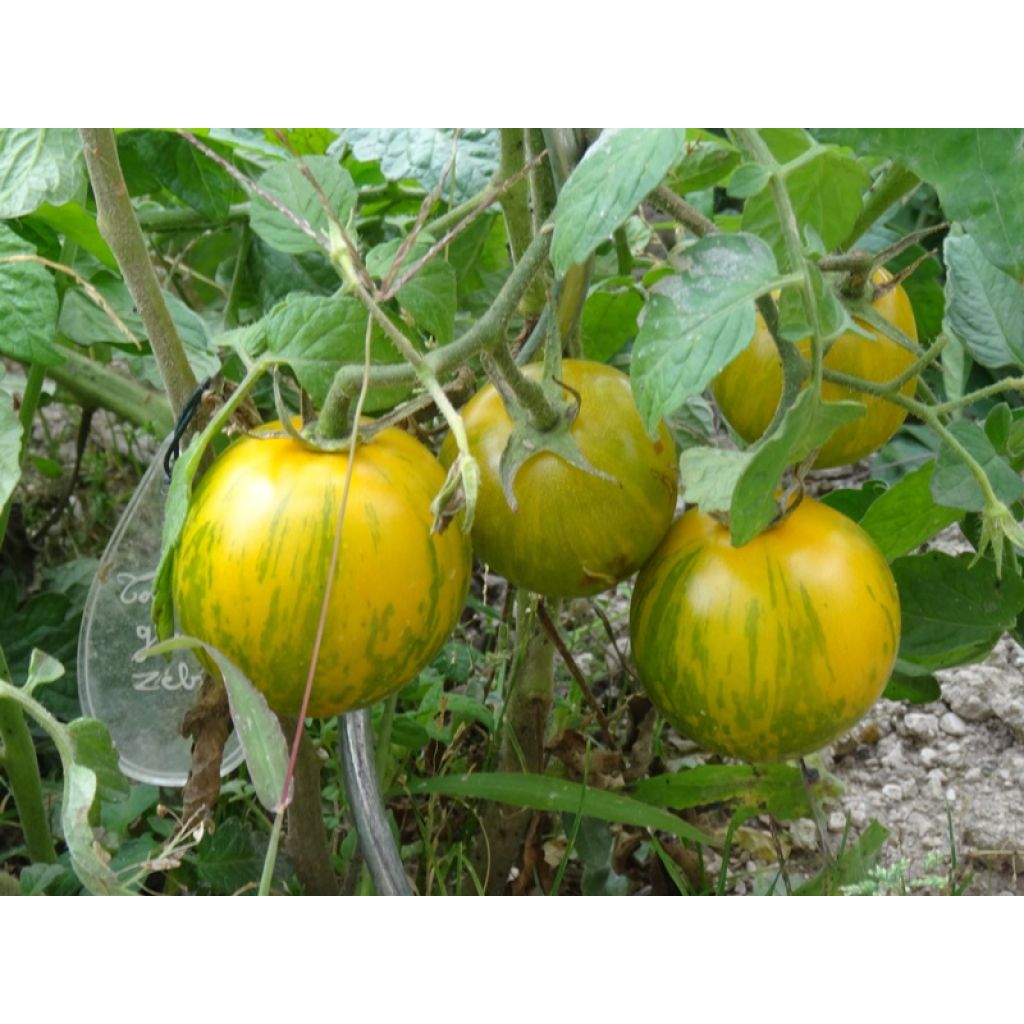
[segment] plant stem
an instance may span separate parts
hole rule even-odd
[[[247,223],[242,226],[241,237],[236,255],[236,261],[233,273],[229,292],[223,315],[224,328],[233,329],[238,325],[238,310],[241,300],[252,236],[252,230]]]
[[[504,333],[531,281],[546,260],[551,238],[549,229],[534,238],[488,310],[468,331],[450,344],[433,350],[420,358],[438,377],[454,372],[476,355],[492,347],[504,338]],[[361,365],[350,364],[339,368],[321,412],[321,434],[326,437],[343,436],[349,425],[349,404],[363,382],[363,369]],[[369,388],[407,386],[416,383],[418,376],[416,368],[406,363],[372,366],[368,378]]]
[[[206,230],[226,226],[231,223],[248,221],[250,211],[250,202],[231,205],[227,216],[223,221],[215,222],[205,215],[194,210],[185,208],[174,209],[154,208],[143,208],[137,211],[136,216],[140,227],[145,231],[157,233]]]
[[[145,240],[132,206],[119,162],[115,137],[111,129],[83,128],[81,132],[84,154],[97,205],[99,229],[112,251],[147,332],[168,398],[175,413],[180,412],[195,389],[197,382],[168,309],[149,258]]]
[[[265,858],[257,895],[262,896],[269,896],[276,859],[284,824],[285,810],[282,808],[276,813]]]
[[[690,230],[695,235],[702,237],[715,233],[718,229],[714,222],[680,197],[666,186],[659,186],[648,196],[648,200],[659,209],[671,216]]]
[[[552,158],[549,152],[548,159],[540,161],[530,173],[530,195],[534,238],[538,234],[543,224],[548,221],[552,214],[557,200],[557,190],[552,169]],[[547,151],[542,129],[537,128],[527,128],[526,133],[526,153],[528,161],[534,161]]]
[[[107,409],[158,438],[166,437],[174,427],[175,419],[167,400],[164,396],[139,384],[105,365],[82,355],[73,347],[65,345],[60,347],[65,362],[46,368],[46,374],[81,405]]]
[[[530,209],[530,189],[528,179],[524,176],[516,185],[503,193],[500,201],[505,220],[513,262],[519,262],[533,237],[533,222]],[[501,151],[500,180],[508,180],[521,172],[526,165],[526,145],[524,128],[502,128],[501,133]],[[537,316],[544,305],[546,298],[543,281],[534,278],[522,302],[522,311],[525,316]]]
[[[487,371],[506,405],[513,401],[525,410],[533,427],[540,431],[551,430],[560,420],[559,410],[549,402],[542,385],[526,377],[516,364],[510,353],[506,344],[499,344],[481,357]]]
[[[0,738],[3,746],[4,764],[29,857],[35,863],[56,863],[57,857],[46,812],[35,746],[21,707],[0,695]],[[14,683],[3,652],[0,648],[0,678]]]

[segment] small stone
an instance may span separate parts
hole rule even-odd
[[[964,781],[973,783],[982,778],[982,772],[980,767],[975,766],[967,770],[964,775]]]
[[[960,716],[953,712],[948,712],[943,715],[939,721],[939,728],[948,735],[957,736],[962,736],[966,734],[967,730],[966,724]]]
[[[903,790],[900,784],[894,783],[890,783],[882,786],[882,794],[888,799],[896,801],[901,800],[903,796]]]
[[[864,828],[868,821],[868,814],[866,804],[859,803],[852,808],[850,815],[852,825],[858,829]]]
[[[923,765],[929,769],[933,768],[939,761],[939,754],[934,748],[925,746],[921,749],[919,755]]]
[[[921,739],[932,739],[938,734],[939,722],[933,714],[914,712],[905,715],[904,720],[905,729],[909,734]]]
[[[957,796],[956,791],[954,787],[950,787],[946,790],[945,795],[946,801],[951,804],[955,803]]]
[[[834,812],[829,815],[827,825],[828,831],[834,833],[842,833],[846,827],[846,815],[840,812]]]
[[[740,896],[746,895],[747,891],[746,883],[741,879],[734,884],[734,894]]]
[[[803,818],[789,823],[788,830],[795,846],[800,849],[807,850],[815,850],[818,846],[818,834],[816,825],[811,819]]]

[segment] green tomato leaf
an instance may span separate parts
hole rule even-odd
[[[440,344],[446,345],[453,339],[457,301],[457,285],[456,272],[439,254],[425,264],[408,283],[399,290],[396,297],[399,304],[423,330],[435,337]],[[399,238],[374,247],[366,256],[366,267],[373,277],[384,278],[390,271],[401,243]],[[399,276],[426,253],[434,240],[422,234],[404,258]]]
[[[12,397],[0,384],[0,509],[6,508],[8,500],[19,482],[21,474],[21,452],[22,426],[18,415],[14,410]]]
[[[216,831],[207,833],[195,851],[196,874],[199,881],[216,893],[234,893],[259,880],[263,859],[257,850],[251,829],[237,818],[228,818],[216,827]]]
[[[299,160],[291,160],[272,167],[258,179],[259,186],[299,217],[306,221],[313,230],[326,238],[329,232],[330,216],[324,206],[319,193],[303,174]],[[252,229],[270,245],[284,253],[299,254],[321,250],[321,245],[258,193],[253,196],[250,218]],[[345,226],[357,202],[357,191],[350,174],[331,157],[308,157],[303,162],[317,181],[334,215]]]
[[[1018,281],[989,262],[973,237],[961,235],[947,238],[943,247],[948,270],[946,286],[946,325],[964,344],[976,362],[990,368],[1024,363],[1024,289]]]
[[[911,129],[865,128],[861,129],[830,129],[817,132],[820,137],[851,145],[859,152],[890,156],[934,186],[947,218],[961,223],[978,244],[988,260],[1003,270],[1019,278],[1024,271],[1024,128],[982,129]]]
[[[685,141],[685,132],[681,129],[607,129],[589,150],[563,186],[555,208],[551,258],[556,274],[564,274],[570,266],[582,262],[627,219],[637,205],[663,178],[680,157]]]
[[[862,197],[870,182],[870,177],[858,160],[835,147],[826,147],[787,176],[786,184],[802,236],[809,228],[818,235],[827,252],[843,242],[853,227],[862,208]],[[742,223],[743,230],[756,234],[771,246],[782,266],[789,265],[776,206],[769,191],[762,191],[748,200],[744,208]]]
[[[42,203],[28,219],[46,224],[94,256],[109,269],[117,270],[118,266],[112,253],[99,231],[96,221],[96,215],[76,202],[68,202],[58,206]]]
[[[98,796],[102,802],[119,801],[126,799],[130,791],[130,783],[120,770],[118,755],[106,726],[100,721],[90,718],[82,718],[72,721],[67,727],[74,744],[75,762],[90,769],[96,775]]]
[[[703,391],[726,365],[749,344],[755,329],[754,299],[770,290],[778,275],[775,260],[765,243],[749,234],[714,235],[697,242],[683,253],[680,272],[657,281],[648,299],[632,354],[631,377],[638,408],[649,430],[690,397]]]
[[[751,452],[698,446],[684,450],[680,457],[680,476],[683,498],[687,504],[697,504],[704,513],[728,512],[732,504],[733,493],[740,477],[748,466],[752,456]]]
[[[932,497],[931,484],[936,465],[934,461],[929,461],[906,476],[874,501],[859,523],[873,539],[887,562],[907,554],[945,528],[963,517],[963,511],[936,504]]]
[[[584,358],[601,362],[606,362],[619,352],[637,333],[638,318],[644,304],[643,296],[635,286],[605,282],[590,292],[583,307],[580,330]]]
[[[972,421],[960,420],[950,425],[949,430],[982,467],[999,499],[1009,506],[1024,496],[1024,482],[1008,462],[997,453],[983,428]],[[931,495],[936,503],[954,509],[979,512],[985,508],[985,499],[979,484],[957,453],[943,444],[931,482]]]
[[[771,173],[767,167],[758,163],[743,163],[738,166],[730,177],[726,190],[731,197],[744,199],[753,197],[767,187],[771,177]]]
[[[28,215],[45,203],[60,205],[76,197],[85,181],[85,169],[78,129],[64,128],[22,129],[0,129],[0,221]]]
[[[733,545],[738,547],[747,543],[769,526],[777,514],[775,495],[787,467],[802,461],[813,451],[825,443],[837,428],[864,414],[864,406],[857,402],[822,402],[811,389],[805,389],[797,398],[784,417],[776,432],[750,451],[750,461],[737,480],[730,509],[731,536]]]
[[[986,558],[973,563],[973,556],[966,554],[954,557],[938,551],[897,559],[891,564],[900,597],[902,617],[900,658],[931,671],[981,659],[988,653],[1004,632],[1013,628],[1017,617],[1024,608],[1024,580],[1004,565],[1003,578],[998,580],[994,563]]]
[[[724,181],[741,160],[740,154],[723,140],[704,138],[693,140],[688,138],[684,154],[674,169],[669,186],[680,195],[709,188]]]
[[[840,512],[856,522],[861,522],[865,515],[873,504],[887,489],[883,482],[876,480],[869,480],[860,488],[841,488],[830,492],[821,498],[822,503],[826,504]]]
[[[896,670],[892,675],[883,693],[884,698],[894,701],[901,701],[913,704],[928,704],[940,699],[941,695],[941,688],[937,679],[932,674],[905,674]]]
[[[158,181],[160,185],[187,205],[217,223],[227,218],[232,200],[236,193],[236,182],[225,170],[181,136],[173,132],[147,129],[123,134],[118,141],[119,151],[123,151],[126,159],[142,167]],[[222,148],[210,140],[205,143],[213,148]]]
[[[623,795],[586,787],[581,784],[548,776],[516,773],[481,773],[461,775],[447,775],[429,778],[411,778],[405,788],[412,794],[438,793],[452,796],[481,799],[549,812],[576,814],[662,831],[706,845],[717,846],[720,842],[665,810]]]
[[[214,648],[203,645],[221,672],[227,692],[232,718],[245,756],[246,764],[258,798],[265,808],[274,813],[280,808],[289,756],[287,743],[278,720],[263,696],[231,661]],[[290,793],[285,804],[291,801]]]
[[[344,364],[363,364],[368,313],[362,303],[352,296],[332,298],[299,295],[288,299],[269,314],[263,321],[263,332],[269,351],[287,362],[318,408],[323,404],[338,368]],[[400,361],[400,354],[375,325],[371,342],[371,352],[374,363],[392,363]],[[371,412],[388,407],[408,393],[408,389],[376,389],[368,393],[365,410]]]
[[[349,128],[343,132],[340,142],[348,146],[359,161],[378,161],[382,172],[390,181],[414,180],[429,192],[442,183],[441,197],[455,203],[465,202],[488,187],[498,170],[500,157],[500,135],[496,129],[466,129],[457,134],[451,129],[418,128]],[[339,147],[333,145],[330,152],[335,153]]]
[[[58,311],[57,290],[52,276],[42,264],[30,261],[5,261],[6,257],[34,256],[34,250],[9,228],[0,223],[0,353],[24,363],[35,363],[45,366],[59,365],[64,360],[54,342]]]
[[[32,694],[36,688],[58,680],[64,676],[65,672],[63,664],[57,659],[37,648],[33,648],[31,655],[27,678],[24,689],[27,693]]]

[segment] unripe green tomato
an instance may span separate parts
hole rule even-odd
[[[678,520],[638,576],[632,597],[630,627],[633,659],[647,694],[669,722],[682,734],[710,750],[754,763],[798,758],[822,748],[855,725],[879,697],[892,671],[900,640],[900,607],[893,574],[872,540],[856,523],[824,504],[806,498],[785,519],[740,548],[732,547],[729,529],[694,507]]]
[[[174,565],[174,599],[179,628],[218,649],[238,666],[279,713],[294,714],[300,710],[321,610],[349,457],[347,452],[314,452],[289,437],[251,437],[240,438],[218,458],[199,482],[186,519]],[[308,713],[314,716],[331,716],[375,703],[409,681],[438,653],[456,625],[465,602],[471,569],[471,546],[456,520],[444,533],[433,533],[430,505],[446,479],[440,464],[423,445],[397,428],[389,428],[358,446],[345,513],[341,544]]]
[[[781,396],[783,374],[779,354],[763,320],[758,312],[754,336],[748,346],[712,382],[712,393],[726,421],[749,444],[761,437],[774,415]],[[865,408],[866,414],[840,427],[821,449],[813,466],[823,468],[845,465],[867,457],[890,439],[906,418],[907,411],[880,398],[825,381],[821,384],[824,401],[859,401]],[[896,378],[916,360],[915,354],[859,321],[859,326],[872,333],[872,339],[847,331],[832,343],[823,360],[824,367],[880,384]],[[910,301],[899,284],[881,295],[873,304],[878,313],[911,339],[917,340],[916,325]],[[914,395],[917,379],[915,375],[899,389],[906,397]],[[892,279],[885,269],[876,271],[874,282],[880,285]],[[796,344],[805,359],[810,355],[810,339],[804,339]]]
[[[672,521],[678,489],[678,471],[675,444],[663,423],[653,438],[647,434],[634,402],[629,378],[618,370],[594,361],[564,360],[560,379],[580,396],[580,407],[569,431],[585,458],[595,467],[614,478],[615,483],[571,465],[552,453],[541,451],[523,464],[513,483],[518,508],[513,512],[501,487],[499,465],[513,425],[495,388],[488,384],[461,409],[471,452],[480,465],[480,491],[472,532],[474,551],[491,569],[521,587],[550,597],[576,597],[597,594],[633,574],[653,551]],[[449,466],[458,454],[454,439],[449,435],[441,448],[440,461]],[[536,363],[522,368],[526,377],[539,382],[543,367]]]

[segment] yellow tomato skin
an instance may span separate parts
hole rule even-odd
[[[294,714],[300,710],[325,589],[349,454],[312,452],[288,436],[241,438],[225,451],[200,481],[188,512],[174,566],[174,602],[180,630],[205,641],[235,662],[279,713]],[[390,427],[358,447],[346,509],[341,546],[308,714],[327,717],[372,704],[407,683],[436,655],[456,625],[466,598],[471,568],[470,542],[455,522],[442,534],[432,534],[430,504],[444,482],[445,472],[428,449],[402,431]]]
[[[480,559],[514,584],[550,597],[578,597],[599,593],[636,572],[661,540],[674,514],[679,484],[675,444],[663,423],[653,439],[647,434],[635,405],[628,376],[613,367],[585,360],[564,360],[560,379],[581,396],[579,412],[569,431],[589,464],[615,478],[615,483],[572,466],[552,453],[540,452],[522,465],[513,484],[519,509],[512,511],[500,484],[499,464],[513,425],[496,390],[488,384],[461,409],[471,452],[480,464],[481,482],[473,529],[473,546]],[[440,461],[449,466],[458,452],[450,435],[441,448]],[[533,363],[523,368],[524,375],[539,382],[543,367]]]
[[[755,333],[750,345],[715,378],[711,390],[726,421],[749,444],[761,437],[773,417],[782,392],[782,370],[778,352],[763,320],[757,313]],[[906,411],[886,401],[825,381],[821,388],[824,401],[858,401],[866,407],[865,415],[840,427],[821,449],[814,464],[818,469],[845,465],[867,457],[890,439],[906,418]],[[874,341],[848,331],[833,341],[824,358],[824,367],[880,384],[896,378],[915,361],[916,355],[857,320],[860,327],[873,333]],[[873,303],[879,314],[916,342],[916,324],[910,302],[902,286],[896,285]],[[905,396],[913,396],[917,378],[913,377],[900,388]],[[808,338],[796,343],[802,355],[809,359],[810,343]],[[892,280],[887,271],[879,270],[874,277],[876,285]]]
[[[643,686],[656,706],[676,729],[709,750],[754,763],[793,759],[816,751],[849,730],[870,708],[885,687],[897,653],[900,634],[900,606],[893,576],[876,546],[860,527],[832,508],[807,498],[784,520],[739,549],[731,546],[728,528],[694,508],[678,519],[637,579],[631,605],[631,649]]]

